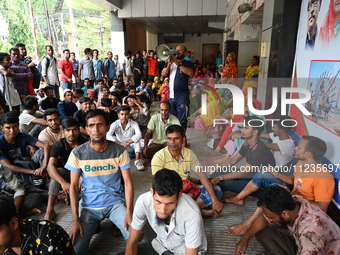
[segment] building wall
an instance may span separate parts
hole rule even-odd
[[[187,47],[188,50],[192,52],[192,54],[191,54],[193,58],[199,60],[199,62],[202,62],[202,45],[205,44],[210,44],[219,43],[221,51],[222,51],[223,38],[223,34],[222,33],[220,34],[201,34],[201,36],[197,36],[197,34],[192,35],[190,34],[185,34],[184,37],[184,43],[170,43],[167,45],[171,48],[176,48],[177,45],[182,44]],[[164,43],[164,39],[162,35],[160,35],[159,38],[159,44],[163,44]]]

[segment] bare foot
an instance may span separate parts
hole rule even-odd
[[[66,193],[63,192],[61,193],[57,196],[57,200],[60,201],[65,201],[63,202],[67,205],[69,205],[69,195]]]
[[[236,198],[236,196],[232,197],[228,197],[224,198],[223,197],[219,200],[223,203],[233,203],[238,205],[242,205],[244,204],[244,200],[239,200],[241,199]]]
[[[213,211],[211,208],[211,210],[207,210],[201,209],[202,218],[203,217],[211,217],[215,218],[218,217],[218,214]]]
[[[24,213],[19,215],[19,217],[24,217],[34,214],[39,214],[43,212],[41,210],[37,208],[34,208]]]
[[[214,151],[207,153],[208,156],[215,156],[222,155],[222,152],[214,150]]]
[[[242,223],[231,227],[227,227],[226,230],[228,233],[234,236],[238,236],[243,235],[247,232],[250,226],[250,225],[246,223],[248,222],[244,222]]]
[[[55,213],[54,209],[50,210],[47,210],[45,214],[44,219],[47,220],[52,221],[55,216],[56,218],[56,211]]]

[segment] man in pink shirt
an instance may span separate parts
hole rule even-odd
[[[72,89],[72,75],[74,75],[74,77],[77,77],[73,69],[73,65],[71,60],[70,62],[70,51],[67,49],[65,49],[64,51],[63,49],[64,59],[60,60],[58,64],[58,69],[61,76],[61,82],[63,91],[65,91],[67,89]],[[76,78],[77,82],[80,82],[79,78]]]

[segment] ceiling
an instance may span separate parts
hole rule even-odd
[[[174,16],[172,17],[143,17],[131,18],[125,19],[130,23],[135,25],[147,31],[155,34],[172,33],[195,34],[205,34],[222,33],[224,28],[220,29],[209,27],[208,24],[210,22],[224,22],[226,16]]]

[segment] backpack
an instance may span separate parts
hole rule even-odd
[[[37,68],[40,73],[40,81],[44,82],[45,81],[42,75],[42,63],[43,59],[46,59],[46,68],[47,70],[50,64],[50,60],[46,55],[39,63],[37,67]]]

